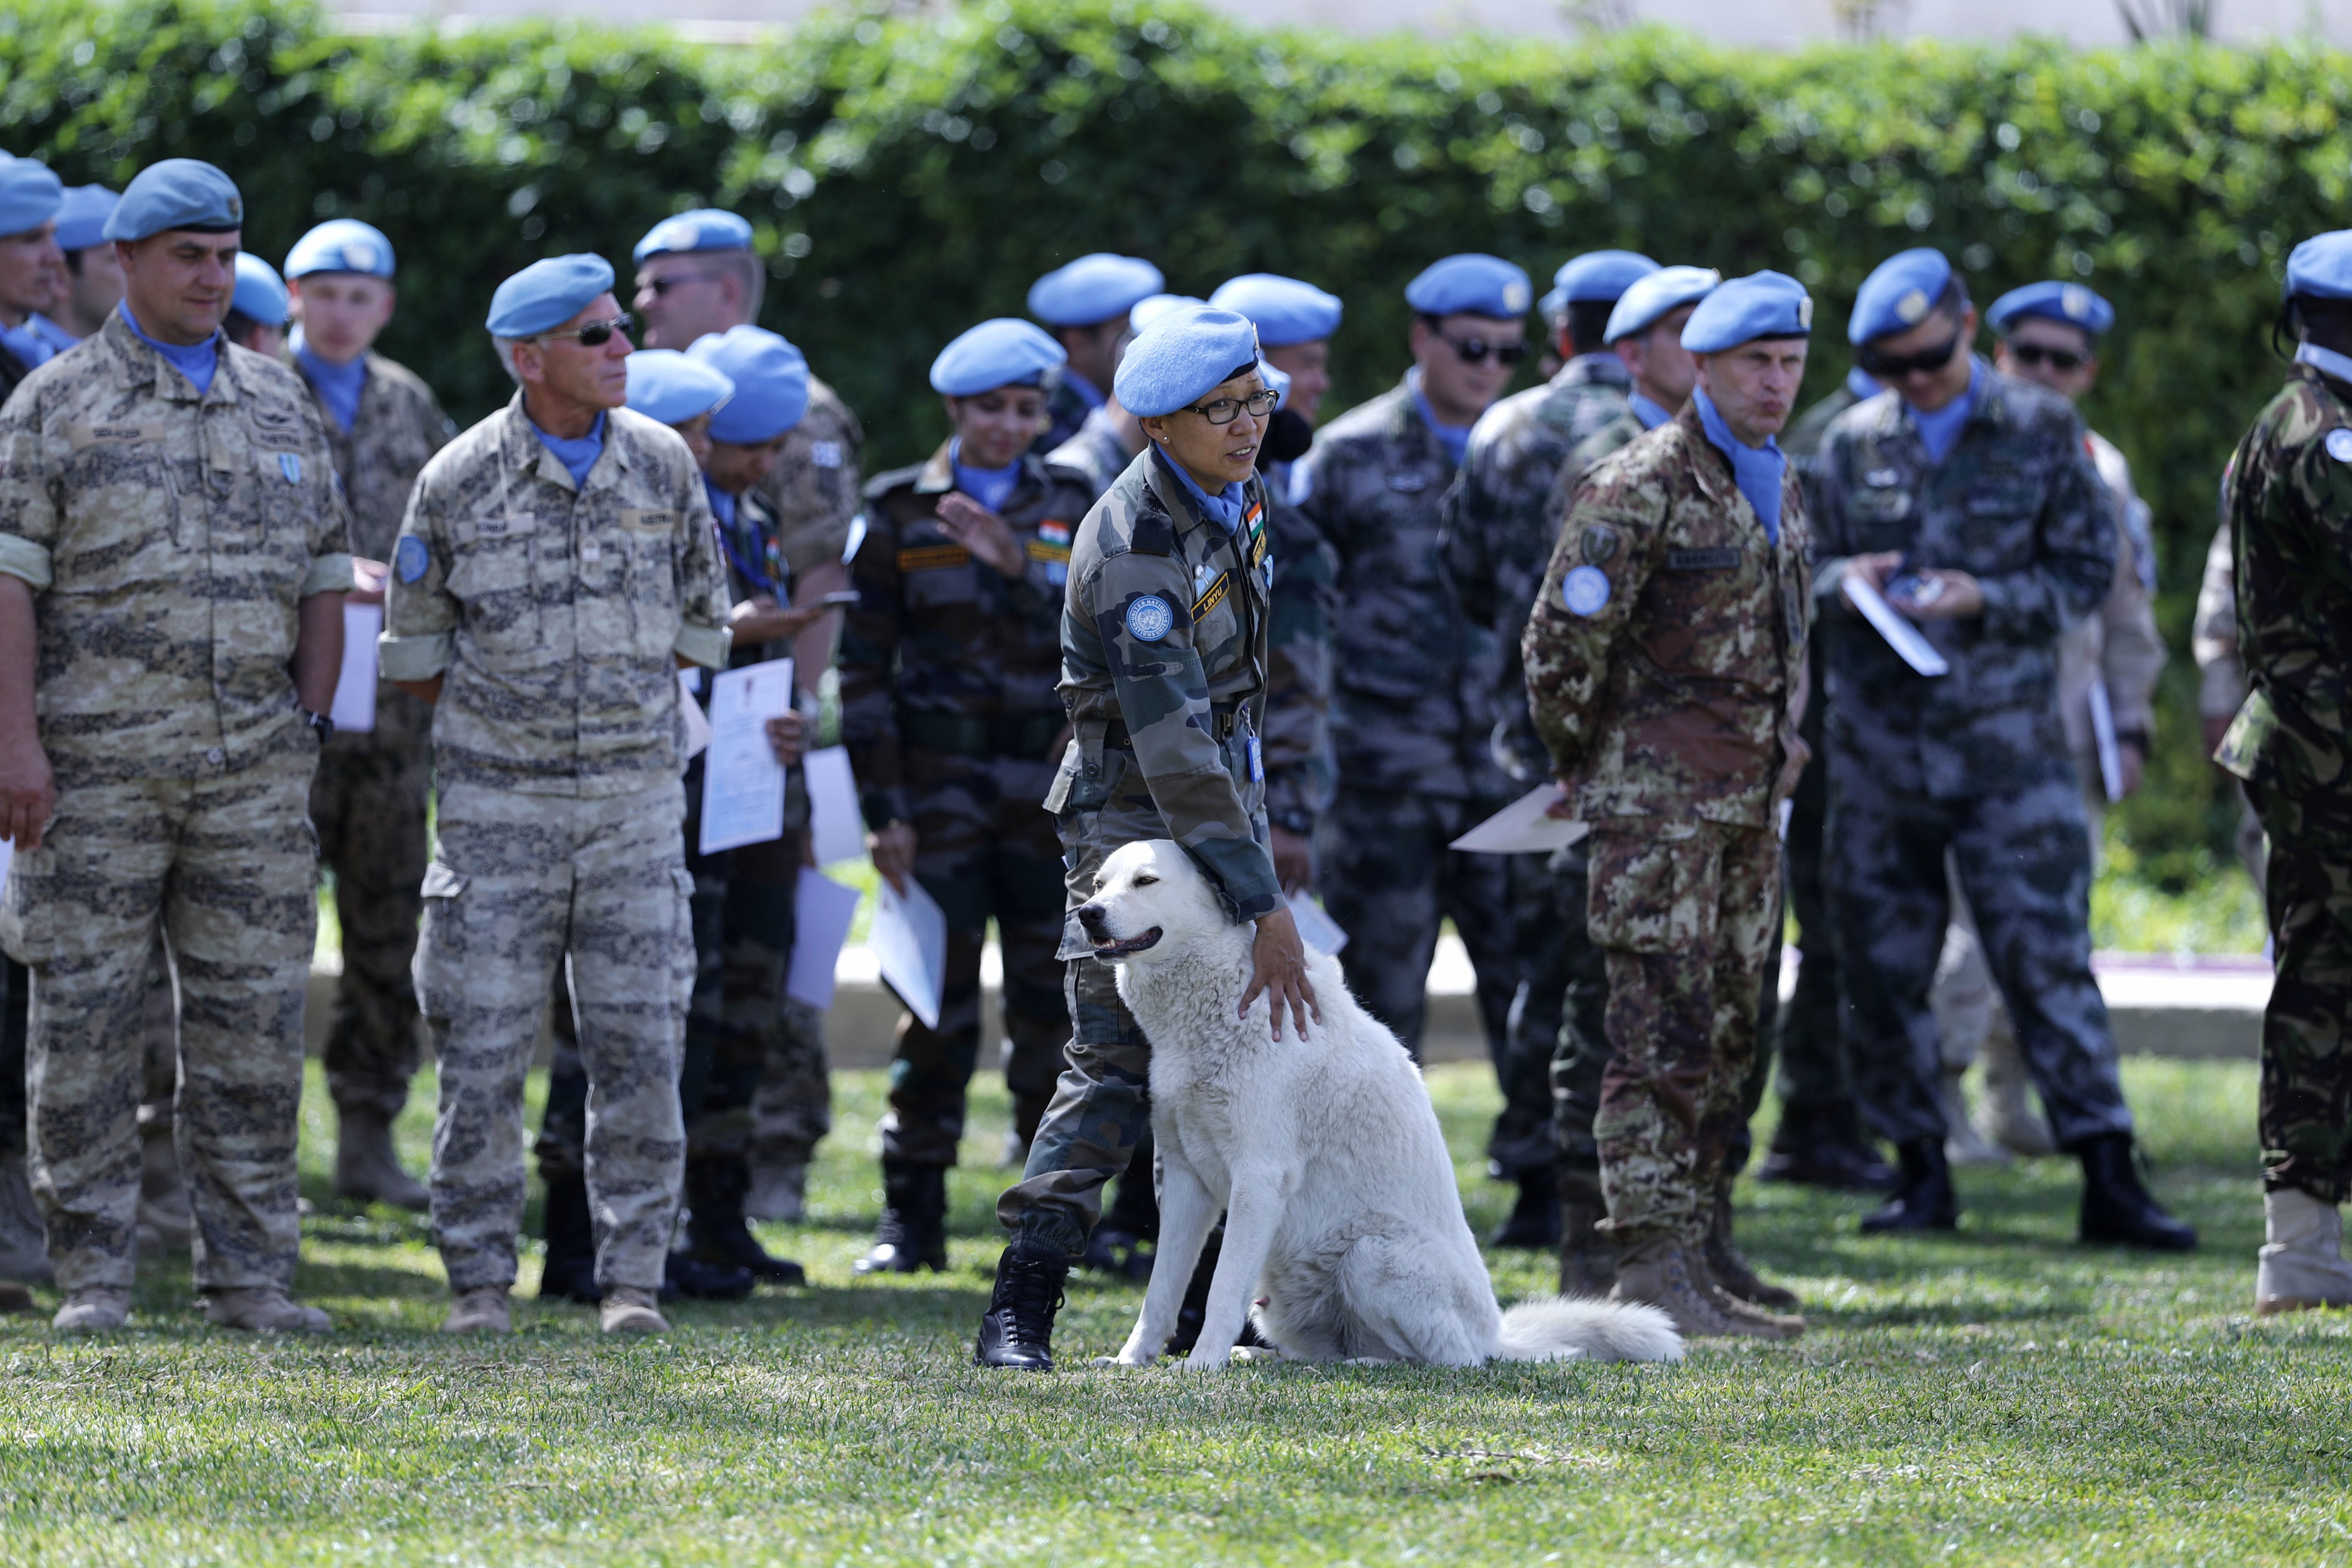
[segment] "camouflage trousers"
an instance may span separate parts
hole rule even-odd
[[[1711,1220],[1714,1191],[1746,1126],[1758,1046],[1758,1004],[1779,910],[1780,847],[1772,833],[1706,822],[1639,819],[1597,824],[1590,841],[1588,918],[1592,942],[1606,954],[1608,993],[1604,1025],[1612,1047],[1593,1125],[1611,1230],[1628,1245],[1657,1235],[1696,1238]]]
[[[1898,1143],[1947,1136],[1937,1092],[1944,1062],[1931,994],[1951,910],[1946,852],[1977,923],[1988,967],[2016,1029],[2027,1068],[2062,1148],[2107,1132],[2130,1132],[2105,1004],[2091,972],[2088,920],[2089,859],[2079,788],[2069,772],[2000,793],[1957,800],[1938,800],[1886,791],[1860,763],[1832,752],[1830,763],[1830,883],[1837,911],[1846,1041],[1863,1108],[1879,1133]]]
[[[1784,852],[1786,897],[1800,931],[1800,958],[1795,986],[1787,1006],[1779,1012],[1771,1039],[1779,1061],[1780,1092],[1785,1103],[1814,1109],[1848,1106],[1854,1100],[1853,1073],[1844,1044],[1836,931],[1823,868],[1828,789],[1818,714],[1823,701],[1816,685],[1805,732],[1816,753],[1804,770],[1793,795]],[[1817,641],[1814,668],[1822,662]]]
[[[1028,1142],[1055,1090],[1071,1026],[1059,949],[1065,917],[1062,857],[1054,818],[1038,805],[1055,782],[1055,763],[1013,757],[975,758],[910,746],[905,759],[917,842],[916,878],[941,907],[948,923],[945,979],[938,1028],[926,1027],[908,1012],[898,1022],[880,1136],[884,1160],[934,1166],[953,1166],[964,1128],[967,1089],[981,1050],[981,963],[988,921],[997,924],[1003,966],[1003,1021],[1009,1046],[1003,1060],[1018,1135]]]
[[[323,1056],[328,1086],[337,1108],[394,1119],[405,1104],[420,1060],[418,1015],[412,975],[427,853],[427,799],[431,780],[429,740],[387,723],[379,733],[331,736],[322,751],[310,801],[325,865],[332,870],[343,961]]]
[[[1507,1012],[1501,1051],[1495,1064],[1504,1100],[1486,1145],[1490,1169],[1507,1180],[1538,1178],[1556,1166],[1560,1152],[1555,1139],[1552,1065],[1559,1051],[1565,1010],[1586,999],[1578,989],[1579,977],[1589,973],[1597,983],[1601,963],[1587,937],[1579,874],[1579,900],[1570,919],[1550,854],[1504,858],[1509,899],[1513,954],[1521,975]]]
[[[1451,851],[1447,844],[1504,804],[1349,788],[1343,784],[1318,824],[1318,875],[1326,910],[1350,938],[1339,959],[1350,990],[1419,1059],[1426,1005],[1427,978],[1443,920],[1450,918],[1468,952],[1475,973],[1478,1008],[1490,1058],[1499,1065],[1507,1054],[1510,1009],[1521,978],[1516,952],[1509,858]]]
[[[513,1284],[525,1187],[522,1144],[523,1082],[559,970],[567,971],[586,1083],[583,1160],[597,1240],[599,1284],[657,1288],[680,1194],[685,1144],[677,1090],[684,1023],[696,973],[682,838],[683,792],[673,784],[619,797],[577,798],[461,785],[441,792],[436,855],[424,883],[425,910],[415,964],[416,989],[438,1060],[440,1092],[430,1184],[434,1231],[453,1290]]]
[[[28,1165],[61,1289],[132,1285],[141,1172],[138,1113],[146,1083],[148,971],[160,929],[180,997],[175,1144],[195,1220],[194,1278],[200,1290],[289,1286],[299,1250],[295,1152],[302,1068],[304,993],[316,937],[316,841],[305,811],[315,752],[310,745],[215,778],[68,785],[41,848],[18,854],[0,910],[0,942],[30,971],[27,1021]]]
[[[1061,952],[1066,959],[1065,991],[1074,1032],[1055,1092],[1036,1131],[1022,1179],[1000,1196],[997,1215],[1020,1242],[1078,1257],[1099,1216],[1102,1187],[1127,1169],[1149,1130],[1149,1042],[1116,992],[1115,967],[1092,958],[1073,915],[1066,919]],[[1126,843],[1167,837],[1167,827],[1131,752],[1106,748],[1101,778],[1075,791],[1056,823],[1065,852],[1066,909],[1073,912],[1091,896],[1102,863]],[[1259,843],[1268,842],[1262,784],[1240,784]],[[1246,755],[1235,745],[1227,764],[1236,781],[1248,780]]]
[[[784,1005],[782,1026],[774,1037],[754,1102],[751,1163],[754,1169],[805,1167],[832,1127],[832,1108],[824,1036],[824,1013],[788,996]]]
[[[2352,802],[2300,800],[2259,791],[2254,799],[2271,844],[2264,893],[2275,949],[2275,979],[2263,1017],[2259,1121],[2266,1190],[2298,1188],[2334,1205],[2342,1203],[2352,1187]]]

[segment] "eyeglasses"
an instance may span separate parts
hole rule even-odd
[[[2072,373],[2081,368],[2087,361],[2087,356],[2075,352],[2029,342],[2022,343],[2012,341],[2007,345],[2010,353],[2018,362],[2028,366],[2038,366],[2046,362],[2054,369],[2062,373]]]
[[[658,299],[675,288],[688,283],[719,281],[719,275],[702,273],[674,273],[644,279],[639,285],[640,290],[649,290]]]
[[[1452,348],[1464,363],[1481,364],[1491,353],[1501,365],[1516,364],[1525,358],[1527,351],[1523,342],[1512,342],[1491,343],[1478,336],[1456,341],[1441,333],[1436,334]]]
[[[604,345],[616,332],[625,334],[632,331],[635,325],[634,316],[626,311],[608,320],[588,322],[575,329],[535,334],[532,341],[542,342],[562,339],[575,339],[584,347],[593,348]]]
[[[1262,390],[1242,399],[1220,398],[1207,404],[1190,406],[1186,411],[1199,414],[1213,426],[1224,426],[1234,423],[1245,409],[1255,418],[1263,419],[1271,415],[1279,400],[1277,394],[1271,390]]]
[[[1939,371],[1949,363],[1960,347],[1962,333],[1957,329],[1944,344],[1906,355],[1890,354],[1865,344],[1856,349],[1856,364],[1865,373],[1881,381],[1892,381],[1907,375]]]

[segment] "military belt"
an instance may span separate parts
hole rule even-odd
[[[901,740],[908,745],[969,757],[1017,757],[1033,760],[1042,758],[1067,721],[1059,710],[1027,715],[970,716],[903,710],[898,714]]]

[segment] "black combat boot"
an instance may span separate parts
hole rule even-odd
[[[1887,1204],[1862,1219],[1861,1227],[1865,1233],[1956,1229],[1959,1209],[1941,1137],[1927,1137],[1898,1146],[1902,1183]]]
[[[1548,1167],[1538,1170],[1520,1172],[1516,1178],[1519,1191],[1511,1212],[1488,1237],[1488,1247],[1497,1249],[1517,1248],[1549,1249],[1561,1242],[1562,1217],[1556,1170]]]
[[[1050,1341],[1055,1316],[1064,1302],[1063,1288],[1069,1268],[1068,1258],[1058,1250],[1014,1243],[1000,1257],[991,1301],[981,1324],[974,1356],[979,1365],[1049,1373],[1053,1368]]]
[[[673,1300],[680,1298],[712,1300],[740,1300],[751,1295],[758,1281],[751,1270],[734,1265],[701,1261],[687,1251],[673,1251],[666,1257],[664,1277],[657,1294],[662,1300]]]
[[[797,1262],[769,1254],[750,1231],[743,1204],[751,1184],[748,1161],[735,1156],[690,1161],[687,1174],[687,1194],[688,1203],[687,1255],[693,1262],[747,1270],[755,1279],[792,1288],[806,1285],[805,1270]]]
[[[1111,1204],[1089,1237],[1087,1248],[1079,1262],[1084,1268],[1135,1279],[1148,1279],[1152,1270],[1159,1217],[1148,1149],[1140,1150],[1114,1184]]]
[[[602,1300],[602,1291],[595,1279],[595,1253],[593,1226],[583,1176],[576,1173],[549,1177],[543,1207],[544,1263],[538,1294],[541,1300],[561,1300],[593,1306]]]
[[[913,1273],[924,1268],[943,1272],[948,1268],[945,1232],[946,1168],[889,1160],[883,1161],[885,1205],[873,1247],[852,1266],[860,1275],[883,1272]]]
[[[2128,1133],[2101,1134],[2072,1147],[2083,1165],[2084,1183],[2078,1235],[2084,1243],[2107,1243],[2162,1250],[2186,1251],[2197,1247],[2196,1231],[2164,1210],[2144,1188],[2134,1163],[2134,1142]]]
[[[1757,1173],[1759,1182],[1790,1183],[1844,1191],[1889,1190],[1897,1184],[1897,1175],[1882,1161],[1848,1106],[1836,1103],[1818,1105],[1788,1102],[1771,1146]]]
[[[1175,1328],[1164,1351],[1167,1355],[1181,1357],[1192,1352],[1205,1326],[1206,1305],[1222,1248],[1223,1227],[1222,1217],[1204,1244],[1179,1311]],[[1263,1347],[1266,1342],[1255,1329],[1254,1322],[1245,1313],[1235,1347]]]

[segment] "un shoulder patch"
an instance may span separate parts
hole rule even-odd
[[[1586,561],[1594,565],[1604,565],[1614,557],[1620,542],[1614,531],[1601,524],[1586,527],[1581,537],[1582,552]]]
[[[2340,427],[2329,433],[2325,444],[2328,454],[2341,462],[2352,464],[2352,428]]]
[[[1598,567],[1588,564],[1571,569],[1564,578],[1561,591],[1562,604],[1570,612],[1581,617],[1595,615],[1609,603],[1612,589],[1609,579]]]
[[[398,541],[394,554],[394,570],[403,584],[415,584],[426,574],[430,562],[428,548],[420,537],[412,534],[404,536]]]
[[[1128,605],[1125,616],[1125,626],[1129,636],[1141,642],[1155,643],[1165,638],[1174,627],[1174,614],[1169,604],[1158,595],[1147,594],[1139,596]]]

